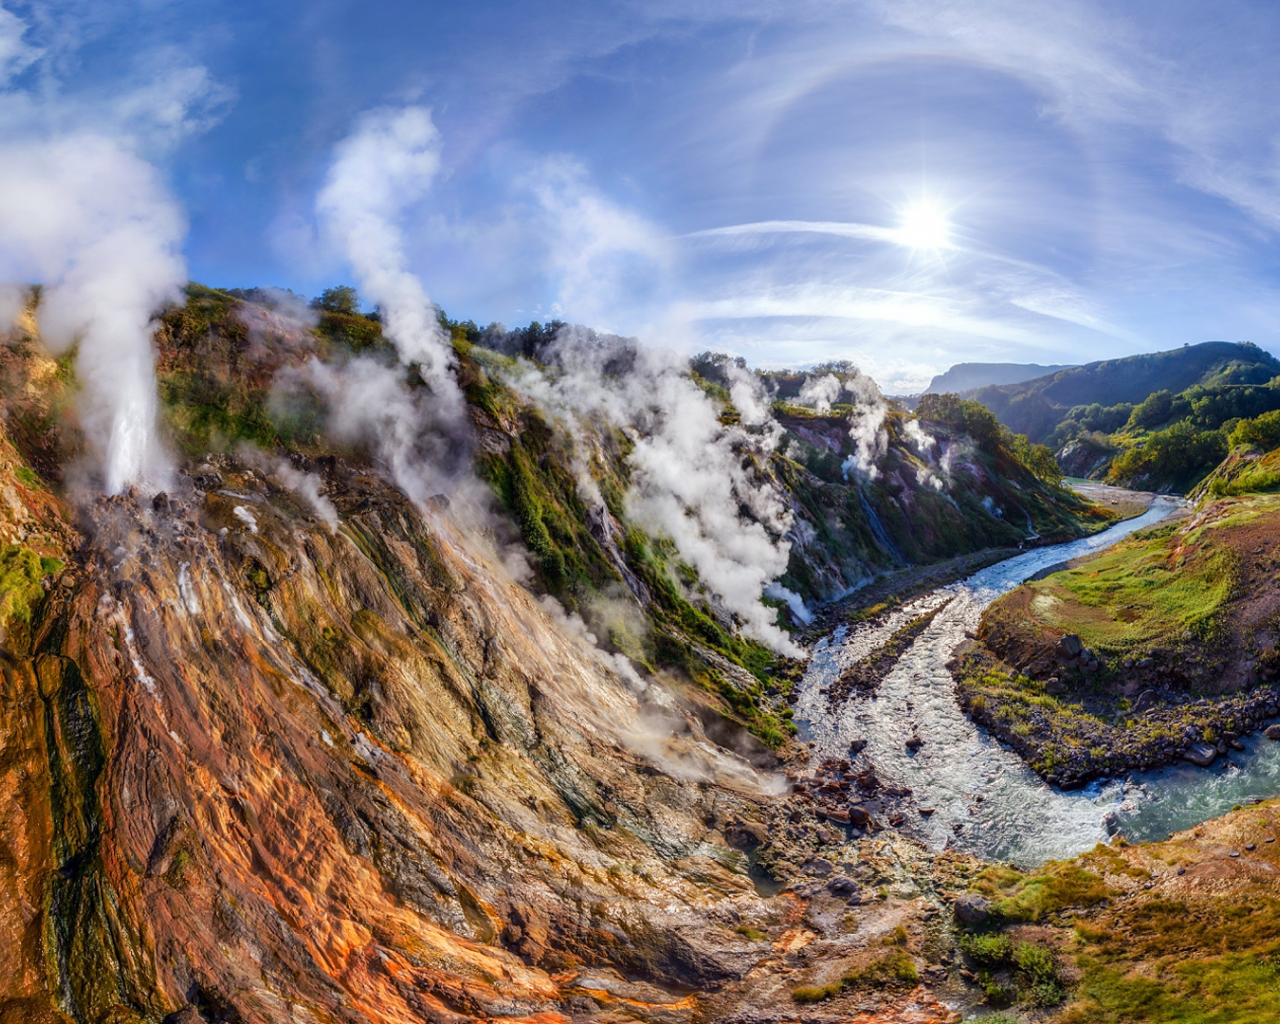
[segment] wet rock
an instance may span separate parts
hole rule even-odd
[[[865,827],[870,821],[870,816],[867,810],[862,806],[858,804],[851,804],[848,809],[850,823],[858,827]]]
[[[929,817],[936,813],[936,808],[922,808],[917,809],[919,814],[924,817]]]
[[[1209,767],[1219,754],[1214,747],[1204,743],[1191,743],[1184,751],[1182,755],[1184,759],[1202,767]]]
[[[990,905],[988,900],[978,894],[966,894],[959,897],[953,905],[953,914],[958,922],[969,925],[979,925],[985,922],[990,914]]]
[[[914,734],[906,740],[905,746],[909,750],[917,750],[924,745],[924,741],[918,734]]]
[[[856,739],[851,741],[849,747],[851,755],[856,755],[862,752],[867,746],[867,739]]]
[[[842,825],[847,825],[851,824],[851,816],[849,810],[845,809],[837,809],[827,812],[827,819]]]
[[[1280,741],[1280,724],[1274,724],[1267,727],[1264,733],[1267,739],[1274,741]]]

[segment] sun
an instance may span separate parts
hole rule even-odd
[[[897,239],[903,245],[913,249],[934,250],[948,248],[950,244],[950,225],[945,210],[933,202],[922,200],[910,204],[902,210],[900,227],[897,232]]]

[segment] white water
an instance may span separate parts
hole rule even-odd
[[[970,722],[960,710],[946,662],[967,631],[976,630],[983,609],[995,599],[1046,567],[1106,547],[1137,529],[1159,522],[1179,507],[1176,499],[1157,498],[1145,514],[1090,538],[1027,552],[916,600],[876,625],[840,628],[818,644],[800,688],[795,711],[803,739],[814,741],[816,759],[847,756],[851,739],[867,740],[866,754],[883,781],[912,788],[917,806],[937,809],[931,818],[909,813],[904,828],[937,850],[949,846],[992,859],[1027,865],[1074,855],[1109,839],[1108,818],[1132,840],[1160,838],[1214,816],[1251,797],[1280,794],[1280,744],[1258,739],[1246,740],[1247,750],[1208,770],[1186,766],[1139,774],[1072,792],[1049,787],[1012,752]],[[953,597],[882,681],[875,697],[855,695],[834,711],[821,689],[834,683],[843,669],[882,645],[896,629]],[[926,742],[916,753],[908,752],[904,742],[915,731]]]

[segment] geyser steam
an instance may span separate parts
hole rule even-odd
[[[7,143],[0,167],[0,278],[9,281],[38,281],[44,284],[38,315],[44,342],[57,354],[78,343],[77,372],[82,389],[79,412],[86,439],[99,464],[105,491],[116,494],[133,484],[163,487],[170,463],[156,437],[157,402],[152,341],[155,314],[167,303],[181,300],[186,274],[179,247],[185,232],[185,218],[169,199],[155,169],[113,139],[85,132],[53,139]]]
[[[397,222],[407,208],[423,198],[439,168],[441,140],[427,109],[419,107],[373,109],[362,117],[354,132],[337,145],[333,163],[317,201],[317,211],[344,250],[363,294],[382,308],[386,334],[393,340],[404,364],[418,364],[423,379],[440,400],[459,408],[461,398],[448,371],[455,359],[437,319],[437,312],[420,280],[407,269],[403,234]]]

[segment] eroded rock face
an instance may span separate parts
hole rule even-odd
[[[80,1021],[154,1020],[195,1007],[207,1019],[385,1021],[457,1020],[559,1013],[568,1006],[560,971],[605,963],[663,986],[711,987],[748,973],[763,951],[728,926],[741,917],[762,918],[761,901],[708,821],[756,818],[762,779],[743,762],[701,742],[672,699],[634,679],[536,602],[449,510],[427,518],[375,478],[355,474],[331,487],[343,527],[331,530],[254,475],[224,473],[208,494],[189,483],[157,503],[129,495],[96,503],[75,566],[48,597],[27,645],[3,665],[3,857],[0,877],[0,1009],[58,1010]]]

